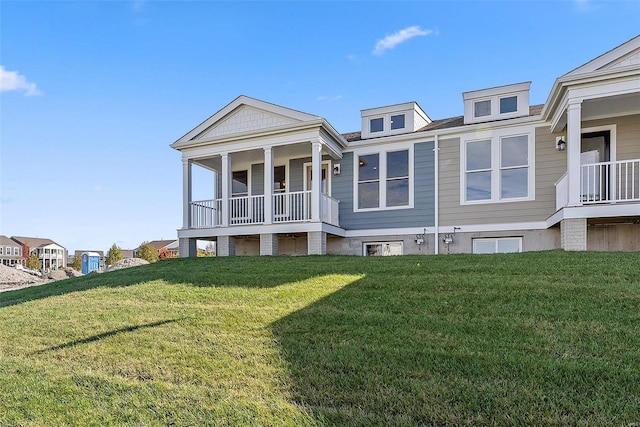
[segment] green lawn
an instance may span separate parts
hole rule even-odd
[[[287,257],[179,259],[0,294],[0,426],[117,425],[253,425],[294,426],[317,425],[393,426],[398,425],[637,425],[640,421],[640,254],[543,252],[488,256],[411,256],[387,258],[339,257]]]

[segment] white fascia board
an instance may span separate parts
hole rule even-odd
[[[242,105],[245,105],[266,111],[293,119],[301,122],[312,121],[322,118],[312,115],[253,98],[241,95],[201,123],[169,146],[173,148],[177,148],[185,143],[188,143],[191,139],[222,119]]]
[[[262,225],[243,225],[224,227],[201,228],[195,229],[178,229],[178,238],[199,238],[225,236],[243,236],[263,234],[282,234],[299,233],[321,231],[334,235],[345,237],[345,229],[328,224],[317,222],[301,222],[299,223],[289,223]]]
[[[409,110],[413,111],[418,104],[414,101],[398,104],[361,110],[361,118],[387,114]]]
[[[551,216],[546,220],[547,226],[550,227],[558,223],[564,219],[601,218],[635,217],[640,215],[640,203],[630,203],[627,204],[590,205],[577,207],[567,207],[563,208]]]
[[[635,50],[640,48],[640,36],[637,36],[632,39],[599,56],[564,75],[565,76],[574,76],[592,72],[601,69],[632,52]]]
[[[513,84],[494,87],[485,89],[463,92],[463,101],[471,100],[479,98],[489,97],[525,91],[529,91],[531,83],[531,81],[525,82]]]
[[[488,224],[454,225],[439,225],[439,234],[448,233],[453,233],[455,228],[455,233],[469,233],[488,232],[511,231],[536,230],[543,230],[548,228],[547,221],[537,221],[535,222],[503,223]],[[426,230],[426,234],[433,234],[436,228],[432,227],[383,228],[378,229],[346,230],[346,237],[350,238],[363,237],[388,236],[421,234]]]

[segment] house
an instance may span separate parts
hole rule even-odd
[[[335,254],[374,255],[511,252],[561,248],[567,250],[640,250],[640,35],[589,62],[557,78],[544,105],[529,105],[530,81],[462,93],[461,116],[433,121],[416,101],[361,110],[362,126],[359,132],[341,134],[323,118],[241,95],[170,146],[182,153],[183,189],[183,225],[178,231],[181,256],[196,256],[196,240],[217,241],[217,255]],[[210,171],[210,199],[193,201],[193,168]]]
[[[67,249],[48,238],[39,238],[12,236],[11,239],[22,246],[23,258],[26,260],[31,254],[35,254],[41,262],[43,270],[55,270],[66,267],[67,255]]]
[[[14,266],[18,264],[25,266],[25,260],[23,256],[23,250],[22,245],[6,236],[0,235],[0,263],[7,266]]]
[[[179,240],[155,240],[146,243],[158,250],[159,254],[165,253],[169,255],[168,257],[175,257],[179,256]],[[136,248],[133,252],[133,256],[137,258],[137,252],[140,248]]]

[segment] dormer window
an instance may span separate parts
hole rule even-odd
[[[491,100],[486,100],[482,101],[479,101],[474,103],[474,117],[481,117],[490,116],[491,114]]]
[[[362,139],[390,136],[414,132],[430,123],[431,119],[424,112],[416,102],[410,102],[409,103],[399,104],[365,110],[361,110],[362,124],[362,130],[361,135]]]
[[[525,116],[529,115],[529,96],[530,82],[515,84],[463,93],[463,97],[465,110],[464,119],[464,124],[480,123],[495,120],[499,120]]]
[[[384,129],[384,120],[381,116],[381,118],[377,118],[373,119],[370,120],[370,131],[371,133],[378,132],[382,132]]]
[[[517,111],[517,96],[512,96],[508,97],[500,98],[500,114],[512,113]]]
[[[392,115],[391,118],[391,130],[404,129],[405,125],[405,116],[406,115],[403,114],[399,115]]]

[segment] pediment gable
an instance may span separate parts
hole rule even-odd
[[[608,70],[613,71],[617,69],[635,65],[640,65],[640,35],[625,43],[573,70],[565,75],[567,77],[576,76],[589,73]]]
[[[246,105],[242,105],[227,116],[207,129],[194,139],[209,138],[240,133],[286,125],[293,124],[300,121],[290,117],[284,116]]]
[[[200,140],[220,137],[285,126],[321,119],[317,116],[290,109],[245,96],[240,96],[171,145],[178,148]]]

